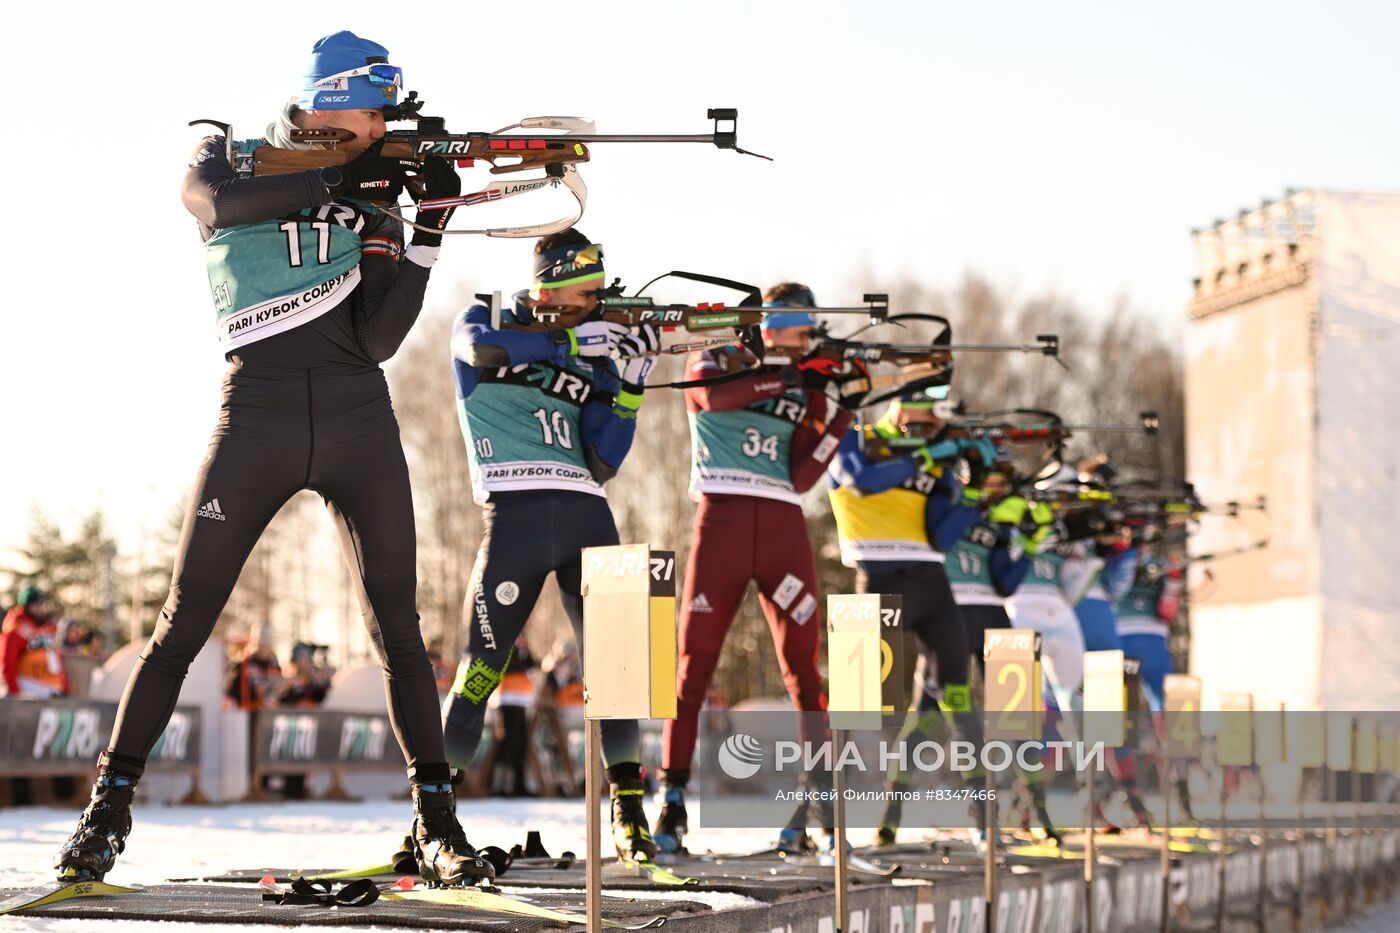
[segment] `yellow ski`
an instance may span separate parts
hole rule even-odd
[[[0,901],[0,915],[17,912],[73,898],[131,893],[138,892],[142,888],[115,885],[97,881],[82,881],[74,882],[52,881],[17,893]]]

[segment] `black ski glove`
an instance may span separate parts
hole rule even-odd
[[[429,156],[424,161],[415,180],[417,184],[410,187],[410,195],[417,201],[454,197],[461,194],[461,181],[453,161]],[[455,207],[438,208],[426,210],[420,207],[414,219],[416,224],[440,231],[446,228]],[[443,235],[414,228],[410,244],[434,247],[441,246]],[[421,193],[415,188],[421,188]]]

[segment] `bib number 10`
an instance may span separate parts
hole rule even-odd
[[[571,432],[571,427],[568,420],[561,411],[540,408],[531,413],[542,429],[543,443],[549,446],[558,446],[562,448],[572,450],[573,446]]]

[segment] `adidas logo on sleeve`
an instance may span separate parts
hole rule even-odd
[[[214,519],[218,521],[226,521],[226,517],[220,506],[219,499],[216,497],[205,504],[197,510],[196,514],[200,517]]]

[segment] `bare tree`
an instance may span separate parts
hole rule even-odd
[[[44,510],[36,507],[32,509],[26,544],[16,550],[21,559],[20,565],[6,569],[18,586],[22,582],[33,582],[43,589],[58,611],[102,632],[108,645],[113,645],[119,632],[117,625],[119,594],[123,592],[124,575],[119,572],[117,543],[100,508],[83,517],[75,534],[69,538]]]

